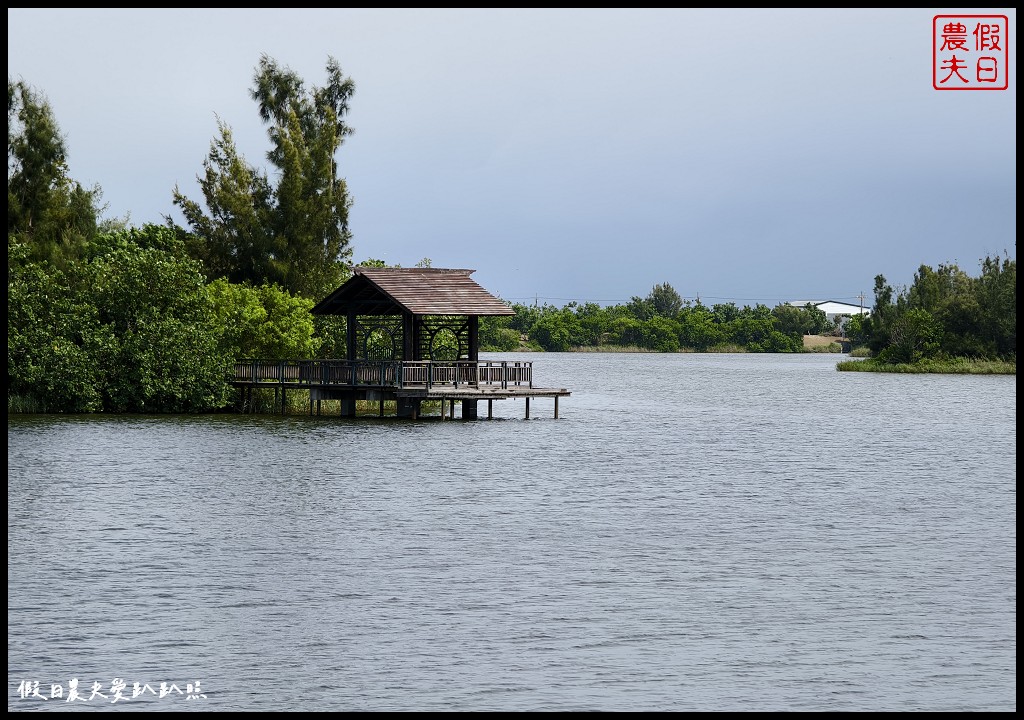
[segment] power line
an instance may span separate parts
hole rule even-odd
[[[593,299],[589,298],[542,296],[535,294],[528,296],[506,297],[501,298],[510,301],[516,301],[533,302],[535,306],[540,300],[566,302],[609,304],[627,304],[637,297],[642,299],[647,296],[634,296],[627,299]],[[776,298],[756,297],[713,296],[699,293],[693,298],[697,303],[706,300],[713,300],[731,302],[751,302],[764,303],[773,302],[777,304],[783,304],[793,302],[792,298],[797,297],[801,299],[808,297],[813,297],[818,294],[811,293],[803,295],[793,295],[786,299]],[[859,300],[863,307],[864,296],[863,292],[857,294],[847,295],[828,295],[826,299],[835,300]],[[681,296],[685,302],[688,298]]]
[[[579,298],[569,298],[532,295],[524,297],[502,297],[506,300],[535,301],[542,299],[545,300],[552,300],[570,302],[592,302],[596,303],[609,302],[607,303],[629,302],[629,300],[599,300]]]

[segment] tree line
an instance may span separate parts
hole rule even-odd
[[[604,307],[594,303],[570,303],[561,308],[545,304],[541,307],[512,303],[515,315],[481,319],[480,334],[482,348],[495,351],[511,351],[523,346],[546,351],[567,351],[580,348],[635,349],[654,352],[737,350],[753,352],[802,352],[804,335],[830,334],[841,335],[841,328],[820,309],[810,304],[800,307],[784,304],[771,308],[762,304],[740,307],[731,302],[712,305],[685,301],[669,283],[656,284],[646,297],[634,296],[628,303]]]
[[[1007,256],[982,258],[979,273],[973,277],[955,264],[921,265],[909,287],[894,289],[881,274],[875,278],[875,300],[870,313],[828,320],[825,313],[810,303],[802,308],[783,303],[772,308],[762,305],[738,307],[733,303],[709,305],[684,301],[669,283],[655,285],[646,297],[633,297],[629,303],[605,307],[592,303],[570,303],[563,307],[511,304],[517,314],[481,320],[480,341],[487,350],[508,351],[525,347],[538,350],[563,351],[586,348],[635,349],[657,352],[698,351],[801,352],[804,335],[841,335],[852,350],[862,349],[879,365],[905,365],[927,360],[953,359],[1016,361],[1016,261]]]

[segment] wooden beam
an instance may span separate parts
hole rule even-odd
[[[413,318],[413,337],[412,339],[413,353],[411,360],[422,360],[422,339],[423,317],[414,315]]]

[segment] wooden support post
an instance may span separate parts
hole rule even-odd
[[[529,420],[530,416],[530,398],[526,396],[525,401],[525,419]]]
[[[354,309],[348,309],[346,316],[346,358],[350,363],[356,360],[357,323],[358,322],[356,313]],[[354,376],[352,381],[354,385]]]
[[[445,418],[445,408],[446,402],[443,398],[440,402],[440,418],[443,422]]]
[[[477,401],[475,400],[464,399],[461,403],[462,405],[462,418],[465,420],[473,420],[477,419]]]
[[[347,395],[340,400],[341,409],[341,417],[352,418],[356,417],[356,401],[354,397],[350,395]]]
[[[401,359],[406,361],[418,359],[417,354],[416,320],[415,316],[410,313],[402,313],[402,352]]]
[[[379,400],[379,417],[383,417],[384,415],[385,402],[383,398]]]
[[[412,398],[396,398],[396,415],[400,418],[406,418],[417,419],[419,410],[419,401]]]
[[[493,417],[493,399],[488,399],[487,404],[488,402],[488,419],[492,419]]]
[[[449,415],[452,420],[456,419],[455,418],[455,411],[456,401],[453,399],[449,401],[450,403],[449,408],[450,412]]]
[[[554,398],[554,419],[558,419],[559,415],[558,414],[558,409],[559,397],[556,395]]]
[[[286,414],[286,390],[283,386],[281,389],[281,414],[284,415]]]
[[[479,316],[475,315],[470,315],[467,320],[468,328],[468,360],[478,364],[479,358]]]

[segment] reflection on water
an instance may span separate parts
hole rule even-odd
[[[82,709],[226,710],[780,710],[1015,711],[1015,377],[895,376],[835,372],[838,356],[545,354],[533,356],[538,385],[570,388],[555,420],[544,400],[534,400],[528,422],[521,401],[495,402],[496,421],[445,422],[297,416],[107,417],[8,417],[9,710],[66,709],[71,678],[80,685]],[[42,696],[61,684],[61,699],[21,698],[22,681],[38,681]],[[124,699],[111,702],[114,678],[125,682]]]

